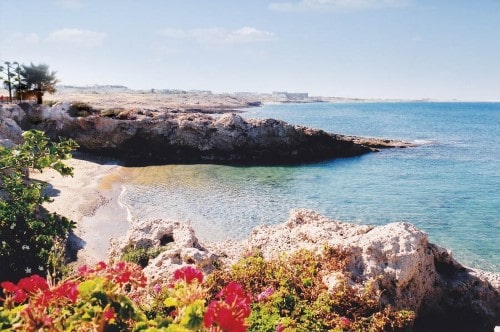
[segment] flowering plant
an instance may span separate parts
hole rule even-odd
[[[110,329],[126,329],[132,327],[134,321],[143,319],[143,315],[136,309],[136,305],[131,299],[135,290],[145,286],[146,279],[139,267],[132,264],[121,262],[109,267],[102,262],[90,269],[85,266],[79,269],[79,275],[54,284],[37,275],[33,275],[22,279],[16,284],[7,281],[0,284],[5,295],[3,306],[0,310],[0,317],[4,317],[4,321],[0,318],[0,330],[7,327],[16,330],[30,331],[47,330],[69,330],[82,331],[87,330],[104,331]]]
[[[156,319],[146,324],[142,324],[141,328],[148,331],[164,331],[161,326],[169,326],[165,331],[212,331],[216,332],[231,331],[246,331],[246,320],[250,314],[251,299],[244,291],[241,285],[231,282],[223,288],[206,307],[207,300],[210,296],[207,287],[204,283],[204,277],[201,271],[190,266],[186,266],[174,271],[172,280],[167,286],[158,284],[152,286],[154,302],[147,312]],[[163,317],[157,313],[164,313]]]
[[[241,332],[246,331],[247,325],[244,320],[250,315],[251,311],[250,307],[251,303],[250,297],[246,294],[241,285],[235,282],[231,282],[226,286],[217,294],[216,299],[210,303],[204,318],[204,326],[208,328],[212,331],[219,331],[230,332],[228,331]]]
[[[230,283],[220,291],[216,298],[206,307],[207,290],[203,284],[204,275],[201,271],[190,266],[184,267],[175,271],[170,282],[154,285],[152,289],[161,306],[154,317],[146,309],[148,300],[145,296],[146,286],[146,279],[140,267],[131,263],[120,262],[109,266],[102,261],[92,267],[83,266],[78,269],[77,275],[63,280],[58,283],[53,283],[37,275],[21,279],[17,284],[7,281],[0,283],[5,295],[0,301],[3,305],[0,309],[0,330],[47,331],[173,331],[246,331],[245,319],[250,315],[250,298],[238,283]]]

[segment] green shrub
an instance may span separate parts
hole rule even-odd
[[[249,331],[355,331],[387,331],[403,329],[413,324],[414,313],[409,311],[396,311],[389,307],[380,307],[378,299],[381,293],[373,287],[374,281],[367,283],[360,289],[349,285],[346,280],[346,253],[326,247],[323,254],[319,255],[308,251],[302,250],[288,256],[284,255],[276,260],[266,261],[260,253],[254,253],[242,259],[228,270],[218,270],[211,275],[209,281],[212,293],[217,292],[220,286],[230,280],[240,283],[248,293],[253,294],[257,300],[252,305],[252,313],[249,318]],[[336,276],[345,276],[333,290],[328,290],[323,281],[324,275],[337,272]]]
[[[144,268],[148,264],[149,260],[158,256],[162,252],[167,249],[164,247],[160,247],[140,248],[128,247],[124,252],[121,258],[124,261],[137,264]]]
[[[54,269],[49,262],[55,262],[56,245],[66,238],[68,233],[74,226],[73,222],[56,214],[50,214],[42,207],[42,203],[49,202],[50,198],[43,194],[45,184],[41,182],[30,179],[28,175],[28,169],[35,169],[40,171],[45,168],[51,168],[63,175],[72,175],[72,168],[65,165],[62,161],[71,157],[70,152],[76,148],[77,144],[72,140],[50,143],[47,137],[40,131],[32,131],[23,133],[24,144],[11,149],[0,146],[0,281],[7,279],[17,280],[21,277],[35,273],[44,273],[49,268]]]

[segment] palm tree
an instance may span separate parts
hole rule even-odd
[[[9,101],[12,102],[12,78],[14,75],[14,73],[10,71],[12,67],[10,62],[7,61],[3,63],[5,64],[7,69],[7,73],[6,80],[4,80],[4,86],[8,89],[9,93]],[[4,67],[1,67],[0,71],[4,69]]]
[[[42,104],[43,101],[42,98],[45,92],[51,93],[51,94],[56,92],[55,86],[58,81],[55,76],[56,72],[54,71],[50,72],[47,65],[43,64],[35,65],[31,62],[30,66],[22,65],[21,76],[23,76],[25,81],[27,91],[34,93],[37,99],[37,104]]]
[[[23,79],[21,77],[21,71],[20,64],[16,61],[12,63],[18,67],[16,68],[15,69],[15,73],[17,74],[17,78],[16,76],[15,81],[17,81],[16,93],[18,97],[19,101],[22,101],[22,83]]]

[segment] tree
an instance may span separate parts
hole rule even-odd
[[[56,92],[55,84],[59,82],[56,78],[56,72],[54,71],[50,72],[48,66],[44,64],[35,65],[31,62],[30,66],[22,65],[21,76],[23,76],[25,80],[24,84],[26,89],[28,93],[32,93],[36,96],[38,104],[42,104],[43,100],[43,96],[45,92],[52,93]]]
[[[20,64],[16,61],[12,63],[17,66],[15,69],[15,74],[16,72],[17,76],[15,79],[16,83],[17,81],[16,93],[19,100],[20,102],[22,99],[22,88],[24,80],[23,76],[22,78],[21,75],[21,69]]]
[[[12,64],[9,62],[7,61],[3,63],[6,65],[6,74],[7,72],[6,78],[3,83],[4,83],[4,86],[8,89],[9,93],[9,101],[12,102],[12,79],[14,76],[14,72],[11,71],[12,68],[13,70]],[[0,71],[1,71],[5,68],[0,66]],[[17,64],[17,62],[14,63]]]

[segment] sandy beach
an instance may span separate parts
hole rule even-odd
[[[41,172],[32,171],[31,176],[36,179],[47,182],[47,193],[54,201],[45,205],[50,212],[55,212],[76,222],[77,226],[69,240],[72,247],[77,249],[77,263],[82,264],[92,264],[102,260],[106,262],[110,239],[118,237],[124,234],[128,228],[127,213],[126,209],[118,203],[122,187],[119,180],[121,167],[110,160],[99,161],[83,159],[77,155],[76,157],[65,162],[74,168],[74,173],[73,177],[68,176],[64,177],[55,171],[50,169]]]

